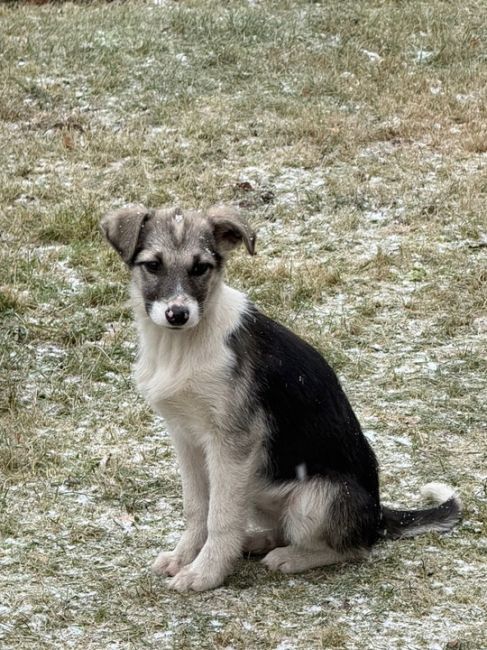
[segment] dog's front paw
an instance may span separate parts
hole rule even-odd
[[[210,571],[202,571],[191,564],[182,568],[169,582],[169,587],[179,592],[194,591],[204,591],[212,589],[219,586],[223,583],[225,576],[221,574]]]
[[[178,554],[174,551],[167,552],[162,550],[158,555],[151,568],[152,572],[156,575],[164,575],[175,576],[180,570],[183,564]]]

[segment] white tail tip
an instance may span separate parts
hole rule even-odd
[[[442,503],[454,497],[457,501],[459,500],[453,488],[445,484],[438,482],[432,482],[425,485],[421,488],[421,496],[426,500],[430,500],[437,503]]]

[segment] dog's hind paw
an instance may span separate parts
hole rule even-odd
[[[295,573],[322,566],[326,566],[340,563],[348,561],[355,561],[366,558],[366,552],[362,549],[353,549],[347,552],[340,553],[325,546],[309,549],[290,545],[285,547],[278,547],[271,551],[263,558],[262,562],[270,569],[274,571],[280,571],[284,573]]]
[[[168,552],[162,551],[158,555],[151,568],[152,572],[156,575],[164,575],[175,576],[180,570],[183,565],[182,564],[177,554],[173,551]]]
[[[224,577],[220,574],[210,572],[202,572],[188,564],[180,570],[168,583],[169,587],[179,592],[185,592],[190,590],[199,592],[208,590],[219,586],[223,583]]]
[[[273,571],[280,571],[286,573],[292,573],[300,570],[299,566],[297,565],[295,555],[290,551],[288,547],[278,547],[269,552],[262,560],[263,564]]]

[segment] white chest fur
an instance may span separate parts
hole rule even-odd
[[[192,421],[205,427],[210,426],[210,419],[222,410],[231,382],[234,355],[226,342],[229,336],[238,326],[247,304],[246,296],[223,284],[218,294],[197,326],[186,330],[172,330],[154,324],[148,317],[137,295],[133,295],[134,309],[139,336],[139,355],[135,367],[135,380],[140,391],[154,409],[169,421],[186,420],[186,426],[193,428]]]

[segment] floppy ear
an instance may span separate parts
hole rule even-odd
[[[153,215],[153,211],[149,210],[142,206],[139,207],[127,208],[105,215],[101,222],[101,228],[107,240],[119,254],[127,265],[130,265],[132,261],[137,248],[141,233],[148,219]]]
[[[235,208],[224,206],[214,206],[208,210],[207,215],[212,226],[216,241],[220,249],[224,254],[231,251],[243,241],[250,255],[255,255],[255,247],[256,235],[247,222]]]

